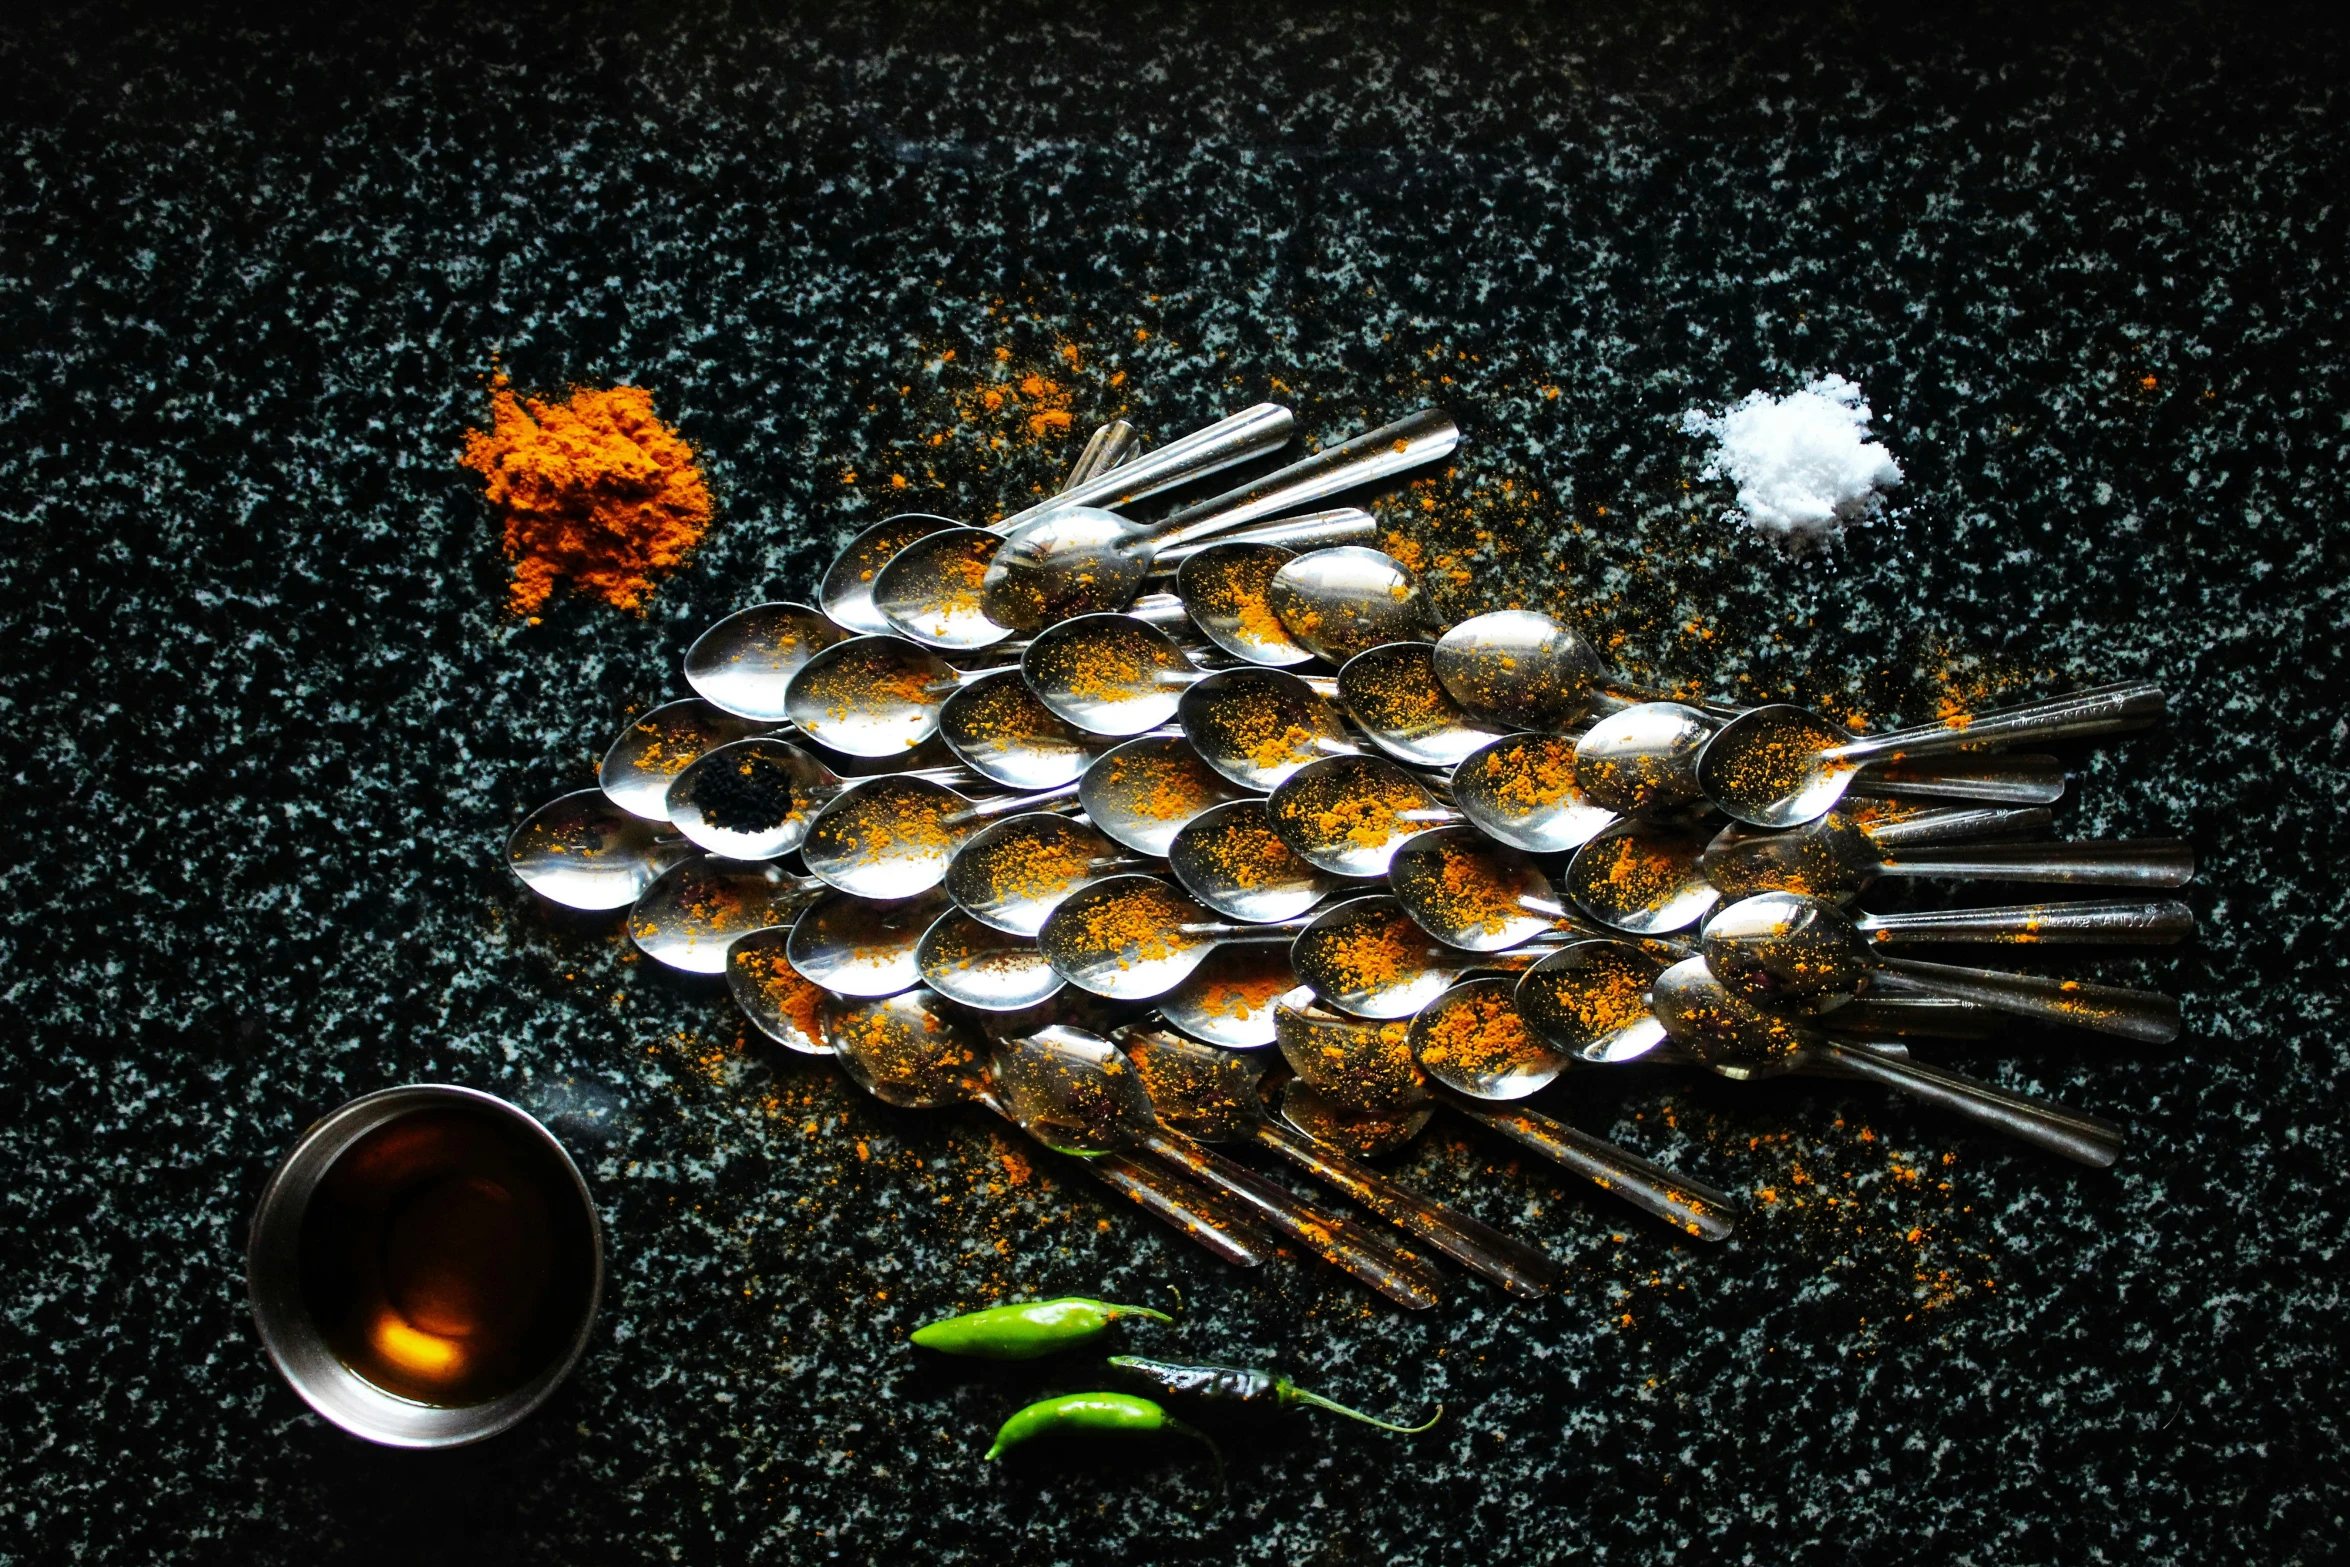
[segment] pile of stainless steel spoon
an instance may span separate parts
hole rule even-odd
[[[1284,1245],[1315,1254],[1403,1306],[1433,1305],[1443,1256],[1516,1295],[1542,1294],[1558,1272],[1540,1253],[1365,1166],[1449,1108],[1693,1236],[1722,1239],[1734,1223],[1730,1197],[1529,1107],[1560,1076],[1645,1061],[1746,1079],[1797,1072],[1876,1081],[2091,1165],[2116,1157],[2113,1125],[1912,1057],[1915,1041],[1990,1037],[2017,1017],[2159,1044],[2179,1028],[2168,998],[2108,985],[1915,960],[1912,945],[2176,942],[2194,923],[2183,904],[2148,896],[1867,914],[1852,905],[1874,883],[1899,878],[2174,889],[2192,878],[2192,853],[2179,842],[2034,842],[2066,785],[2059,763],[2016,748],[2149,726],[2163,694],[2130,684],[1863,737],[1799,708],[1686,702],[1618,680],[1574,627],[1513,610],[1439,629],[1411,571],[1376,548],[1369,514],[1327,502],[1451,454],[1458,432],[1430,410],[1278,466],[1291,415],[1262,404],[1151,452],[1121,423],[1097,431],[1058,497],[982,527],[917,513],[877,522],[843,549],[813,604],[759,603],[712,626],[684,656],[691,697],[646,712],[609,749],[596,788],[555,799],[512,834],[508,861],[533,892],[576,909],[621,909],[646,956],[724,979],[754,1025],[790,1050],[834,1057],[860,1087],[899,1107],[975,1104],[1005,1118],[1234,1264],[1256,1266]],[[1214,1145],[1251,1144],[1315,1178],[1362,1218],[1309,1202]],[[1203,480],[1246,463],[1257,476],[1197,499]]]

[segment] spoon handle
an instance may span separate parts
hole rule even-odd
[[[1145,1138],[1142,1146],[1156,1156],[1238,1200],[1283,1235],[1399,1305],[1418,1311],[1440,1303],[1439,1279],[1420,1258],[1392,1248],[1344,1220],[1311,1207],[1271,1181],[1186,1138],[1163,1132]]]
[[[1212,1188],[1200,1186],[1166,1167],[1114,1153],[1100,1156],[1066,1155],[1093,1175],[1219,1258],[1242,1267],[1257,1267],[1278,1251],[1277,1244],[1249,1219],[1236,1211]],[[992,1090],[982,1089],[973,1096],[976,1103],[1028,1135],[1008,1106]]]
[[[1924,942],[2159,945],[2176,943],[2194,934],[2195,918],[2187,904],[2174,900],[2113,900],[1922,911],[1859,917],[1854,924],[1875,943]]]
[[[1198,543],[1175,546],[1160,551],[1153,559],[1152,573],[1171,573],[1192,555],[1219,545],[1246,542],[1314,548],[1365,542],[1375,539],[1380,529],[1376,518],[1359,508],[1343,507],[1275,522],[1234,529]]]
[[[1974,842],[1990,838],[2004,838],[2046,830],[2052,825],[2053,815],[2046,806],[2015,807],[1993,806],[1967,809],[1932,809],[1890,819],[1872,820],[1863,815],[1858,822],[1864,834],[1881,855],[1931,845]]]
[[[1140,443],[1139,433],[1124,420],[1113,420],[1096,428],[1071,469],[1062,487],[1064,493],[1097,478],[1133,458]]]
[[[2102,735],[2145,728],[2161,720],[2167,703],[2161,687],[2145,682],[2127,682],[1934,724],[1854,739],[1823,754],[1836,762],[1861,762],[1880,757],[1907,759],[2018,743]]]
[[[1177,544],[1308,504],[1446,456],[1458,446],[1459,430],[1449,415],[1438,409],[1427,409],[1307,457],[1257,481],[1174,512],[1139,536],[1139,541],[1162,546]]]
[[[1537,1299],[1556,1285],[1560,1264],[1542,1252],[1475,1219],[1453,1211],[1341,1153],[1285,1126],[1266,1121],[1257,1127],[1256,1139],[1366,1210],[1419,1237],[1512,1295]]]
[[[1969,1001],[2001,1011],[2154,1044],[2176,1040],[2181,1026],[2178,1002],[2166,995],[2115,986],[1881,957],[1883,970],[1915,982],[1924,992]]]
[[[1114,1154],[1077,1161],[1101,1182],[1132,1201],[1210,1253],[1238,1267],[1258,1267],[1277,1252],[1277,1244],[1254,1225],[1216,1200],[1213,1193],[1160,1166]]]
[[[1443,1101],[1461,1113],[1563,1167],[1596,1183],[1609,1193],[1699,1239],[1726,1240],[1734,1228],[1733,1198],[1538,1112],[1520,1107],[1505,1108],[1475,1101],[1447,1090],[1439,1090]]]
[[[2110,1167],[2118,1156],[2123,1134],[2119,1126],[2042,1099],[2008,1090],[1918,1060],[1890,1058],[1864,1048],[1835,1042],[1805,1047],[1835,1064],[1838,1074],[1877,1082],[1985,1124],[2077,1162],[2099,1168]]]
[[[2001,844],[1928,848],[1887,855],[1879,867],[1879,875],[1949,879],[2176,888],[2190,883],[2196,872],[2196,856],[2192,845],[2179,840],[2151,839]]]
[[[1964,800],[1998,804],[2049,805],[2061,799],[2067,790],[2067,774],[2057,758],[2042,753],[1979,758],[1953,758],[1914,764],[1900,760],[1871,763],[1854,778],[1846,793],[1863,797],[1905,797]]]
[[[1293,429],[1293,415],[1279,404],[1258,404],[1105,472],[993,525],[990,531],[1003,534],[1050,512],[1078,506],[1097,506],[1112,510],[1229,467],[1287,444]]]

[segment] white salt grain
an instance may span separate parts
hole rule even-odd
[[[1858,385],[1832,373],[1781,399],[1757,391],[1717,415],[1693,407],[1681,419],[1687,434],[1712,436],[1719,444],[1701,469],[1701,478],[1728,477],[1738,485],[1738,502],[1747,524],[1795,555],[1832,545],[1848,525],[1872,519],[1883,508],[1882,490],[1901,484],[1903,470],[1884,446],[1867,440],[1871,412]]]

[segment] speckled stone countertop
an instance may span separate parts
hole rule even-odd
[[[2350,125],[2341,37],[2275,9],[2009,7],[1944,24],[1933,7],[1829,7],[1762,25],[1717,5],[1594,5],[1571,19],[1428,7],[1325,20],[1314,6],[1144,10],[1086,21],[1024,7],[819,9],[808,19],[519,5],[272,17],[54,8],[0,22],[0,728],[17,866],[1,923],[0,1558],[12,1561],[2127,1562],[2337,1560],[2345,1545],[2342,996],[2345,267]],[[834,544],[887,511],[988,512],[1056,476],[1074,446],[1031,415],[1126,416],[1161,437],[1271,394],[1323,438],[1441,399],[1469,431],[1451,477],[1379,504],[1420,545],[1447,614],[1515,600],[1584,615],[1627,668],[1915,719],[1938,702],[2146,675],[2175,694],[2168,731],[2086,753],[2064,830],[2192,836],[2204,855],[2198,946],[2091,972],[2143,976],[2184,996],[2192,1031],[2176,1050],[2042,1038],[1946,1058],[2126,1122],[2133,1142],[2110,1174],[2070,1169],[1869,1094],[1636,1075],[1553,1091],[1551,1109],[1748,1195],[1752,1218],[1728,1245],[1685,1243],[1456,1127],[1398,1160],[1401,1174],[1555,1250],[1569,1287],[1532,1308],[1463,1281],[1439,1312],[1406,1318],[1309,1266],[1228,1272],[971,1117],[885,1112],[820,1064],[748,1046],[723,994],[634,961],[614,920],[553,916],[508,879],[498,844],[532,803],[576,787],[630,710],[683,692],[677,659],[699,626],[760,596],[804,596]],[[312,1418],[263,1362],[244,1307],[241,1243],[260,1182],[306,1121],[351,1095],[412,1079],[472,1083],[532,1106],[581,1154],[610,1230],[612,1288],[592,1353],[546,1413],[484,1448],[427,1456],[369,1450]],[[524,389],[640,383],[706,456],[721,520],[641,620],[568,598],[527,626],[503,614],[504,561],[459,447],[495,357]],[[935,1312],[1064,1290],[1184,1306],[1137,1345],[1286,1367],[1342,1399],[1449,1416],[1416,1441],[1308,1419],[1236,1452],[1228,1499],[1186,1451],[1134,1443],[982,1466],[985,1433],[1032,1389],[1090,1381],[1086,1363],[964,1376],[913,1363],[903,1333]],[[1825,562],[1784,560],[1731,524],[1678,414],[1833,370],[1859,381],[1908,477],[1893,515]],[[1034,371],[1059,391],[989,409],[987,389]]]

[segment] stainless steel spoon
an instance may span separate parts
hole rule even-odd
[[[1148,454],[1120,463],[1068,487],[1059,494],[983,530],[996,537],[1063,505],[1116,509],[1275,449],[1288,441],[1294,423],[1287,409],[1263,403]],[[931,535],[963,529],[957,520],[925,514],[892,517],[866,530],[840,552],[821,583],[818,600],[832,620],[859,633],[878,634],[892,630],[872,598],[878,575],[900,551]]]
[[[832,1051],[850,1078],[877,1100],[902,1109],[927,1109],[976,1104],[1017,1127],[984,1071],[986,1043],[929,992],[914,990],[878,1001],[834,1001],[824,1009],[824,1033],[839,1042]],[[1275,1253],[1275,1243],[1207,1190],[1169,1171],[1116,1154],[1072,1161],[1215,1255],[1237,1266],[1256,1267]]]
[[[843,640],[814,655],[792,678],[785,703],[794,723],[807,735],[839,751],[864,758],[901,756],[938,732],[943,703],[956,689],[992,675],[1000,668],[960,670],[932,650],[896,635],[866,635]]]
[[[1537,854],[1571,852],[1620,819],[1618,812],[1586,796],[1576,780],[1577,761],[1575,741],[1563,735],[1520,732],[1494,741],[1465,756],[1451,775],[1455,804],[1482,832],[1506,845]]]
[[[630,938],[643,953],[666,966],[689,972],[715,975],[725,971],[728,944],[753,931],[786,923],[826,892],[822,883],[791,875],[772,863],[751,863],[698,854],[661,873],[636,900],[627,919]]]
[[[1021,659],[1021,676],[1037,699],[1058,718],[1081,730],[1098,735],[1131,736],[1159,727],[1175,716],[1181,692],[1213,671],[1196,660],[1164,631],[1125,614],[1094,614],[1063,620],[1043,631],[1027,647]]]
[[[1034,794],[971,798],[931,779],[902,773],[857,781],[817,813],[809,825],[801,851],[810,873],[843,891],[866,897],[905,898],[941,884],[958,852],[993,819],[1031,813],[1057,802],[1074,802],[1079,786],[1072,784]]]
[[[1628,818],[1596,834],[1573,854],[1564,874],[1565,893],[1577,908],[1600,924],[1637,935],[1657,936],[1686,929],[1701,921],[1720,902],[1721,894],[1700,867],[1708,838],[1702,830]]]
[[[514,874],[534,893],[567,907],[597,912],[632,905],[664,871],[695,854],[695,847],[616,805],[601,789],[564,794],[536,810],[513,831],[506,844],[506,859]]]
[[[989,1061],[993,1081],[1021,1125],[1050,1146],[1080,1153],[1142,1151],[1249,1206],[1253,1216],[1395,1303],[1414,1310],[1432,1307],[1440,1300],[1439,1280],[1426,1263],[1347,1221],[1304,1203],[1264,1177],[1165,1128],[1132,1065],[1105,1039],[1058,1025],[1022,1039],[999,1041]]]
[[[1808,1062],[1832,1062],[1843,1074],[1875,1081],[1986,1124],[2093,1168],[2110,1166],[2118,1156],[2122,1133],[2117,1126],[2049,1101],[2003,1089],[1922,1062],[1894,1058],[1832,1038],[1786,1016],[1766,1011],[1726,987],[1702,957],[1672,965],[1655,979],[1651,1004],[1670,1035],[1708,1068],[1727,1077],[1747,1079],[1780,1075]]]
[[[789,718],[784,696],[791,676],[815,653],[853,634],[807,605],[779,601],[756,604],[716,622],[689,647],[684,662],[685,677],[697,694],[714,705],[737,716],[772,724]]]
[[[1300,979],[1329,1004],[1364,1018],[1387,1019],[1408,1017],[1472,970],[1519,971],[1537,961],[1555,944],[1530,943],[1506,953],[1477,954],[1433,939],[1405,911],[1405,906],[1394,896],[1375,894],[1337,904],[1319,913],[1291,945],[1290,960]]]
[[[1337,676],[1337,693],[1348,714],[1380,750],[1408,764],[1449,769],[1500,739],[1505,732],[1473,718],[1435,678],[1431,644],[1418,641],[1397,641],[1365,649],[1346,661]]]
[[[1289,511],[1440,458],[1456,447],[1459,432],[1447,414],[1428,409],[1303,459],[1248,485],[1181,509],[1140,530],[1110,512],[1067,506],[1010,532],[988,566],[981,597],[984,614],[999,625],[1032,632],[1071,616],[1114,610],[1132,597],[1160,549]]]
[[[1274,1043],[1273,1004],[1276,998],[1297,985],[1285,945],[1267,942],[1234,944],[1216,949],[1181,985],[1156,1000],[1156,1012],[1170,1024],[1197,1039],[1228,1050],[1259,1050]]]
[[[1218,540],[1206,544],[1183,561],[1176,573],[1176,590],[1202,635],[1228,653],[1247,662],[1270,667],[1283,667],[1312,662],[1313,652],[1293,639],[1273,611],[1267,591],[1275,572],[1297,557],[1291,549],[1270,543]]]
[[[1513,1295],[1533,1300],[1547,1293],[1559,1279],[1560,1265],[1537,1249],[1413,1191],[1268,1115],[1259,1089],[1262,1063],[1159,1031],[1135,1031],[1119,1040],[1163,1121],[1189,1137],[1205,1143],[1255,1142],[1367,1211],[1414,1236]]]
[[[1080,782],[1079,801],[1090,820],[1113,839],[1137,853],[1156,858],[1168,857],[1177,834],[1189,823],[1215,807],[1245,796],[1212,770],[1183,736],[1146,735],[1112,748],[1087,768]]]
[[[1546,933],[1563,932],[1596,937],[1610,934],[1558,899],[1548,878],[1521,852],[1490,842],[1464,826],[1426,831],[1400,847],[1390,865],[1389,884],[1400,906],[1422,931],[1456,948],[1489,953],[1516,948]]]
[[[1285,1122],[1317,1142],[1360,1158],[1372,1158],[1396,1151],[1418,1137],[1435,1114],[1433,1104],[1382,1111],[1349,1110],[1323,1095],[1301,1077],[1292,1076],[1279,1088],[1278,1111]]]
[[[1267,794],[1298,769],[1324,756],[1359,755],[1364,750],[1347,732],[1337,714],[1313,684],[1286,670],[1243,668],[1215,672],[1183,691],[1176,713],[1185,736],[1205,763],[1244,789]]]
[[[1576,743],[1575,787],[1592,803],[1623,814],[1670,811],[1697,804],[1706,798],[1696,774],[1698,758],[1716,733],[1717,721],[1701,710],[1680,702],[1656,701],[1630,705],[1595,722]]]
[[[1427,641],[1434,633],[1433,617],[1416,576],[1395,558],[1369,546],[1349,545],[1309,551],[1281,565],[1267,586],[1270,605],[1293,640],[1333,665],[1341,665],[1367,649],[1391,642]]]
[[[1882,758],[1909,761],[1948,753],[2131,731],[2158,723],[2166,707],[2163,691],[2150,683],[2130,682],[1878,735],[1858,736],[1805,709],[1783,705],[1764,706],[1727,723],[1706,745],[1689,777],[1727,815],[1759,827],[1791,827],[1821,815],[1838,803],[1862,765]]]
[[[1430,1019],[1425,1011],[1408,1026],[1353,1023],[1293,994],[1277,1005],[1278,1040],[1285,1059],[1302,1079],[1343,1106],[1355,1110],[1404,1110],[1426,1104],[1439,1104],[1503,1136],[1685,1232],[1709,1240],[1725,1239],[1733,1227],[1734,1202],[1724,1194],[1522,1105],[1489,1102],[1434,1078],[1417,1060],[1423,1047],[1452,1037],[1464,1014],[1451,1008]],[[1480,1028],[1491,1025],[1491,1017],[1467,1019]],[[1432,1046],[1448,1056],[1441,1042]]]
[[[989,672],[951,694],[940,712],[940,733],[954,755],[977,773],[1008,788],[1026,791],[1047,789],[1079,779],[1099,756],[1121,743],[1121,737],[1092,734],[1062,720],[1036,698],[1015,666]]]
[[[2160,994],[2097,984],[1886,958],[1875,947],[1892,935],[1924,940],[1995,939],[1999,930],[2055,931],[2079,921],[2098,940],[2108,931],[2135,932],[2148,920],[2160,931],[2191,927],[2192,917],[2183,905],[2091,904],[2071,915],[2059,904],[1997,913],[2001,918],[1985,919],[1986,911],[1951,911],[1955,918],[1907,915],[1863,927],[1830,902],[1785,893],[1766,893],[1730,904],[1707,922],[1701,949],[1714,972],[1733,993],[1754,1003],[1825,1011],[1865,991],[1880,973],[1896,974],[1917,989],[2028,1017],[2157,1044],[2175,1040],[2181,1026],[2177,1001]]]
[[[1022,937],[984,924],[959,907],[941,914],[924,933],[915,951],[916,968],[923,981],[950,1000],[982,1012],[1008,1014],[1035,1009],[1061,995],[1068,983],[1047,962],[1033,937]]]
[[[1342,886],[1342,880],[1301,857],[1276,833],[1267,801],[1246,797],[1215,806],[1188,821],[1169,844],[1166,857],[1174,878],[1205,906],[1230,918],[1251,923],[1274,923],[1300,916]]]
[[[1460,822],[1462,814],[1443,803],[1433,788],[1396,763],[1378,756],[1333,756],[1308,764],[1290,775],[1272,793],[1266,805],[1273,829],[1288,847],[1307,862],[1334,875],[1359,878],[1384,877],[1400,845],[1433,827]]]
[[[890,900],[861,898],[835,892],[810,905],[793,923],[786,945],[787,959],[799,973],[825,989],[851,996],[881,997],[912,988],[921,978],[915,952],[926,930],[951,906],[943,893],[934,889],[910,898]]]
[[[1000,819],[972,836],[955,853],[943,879],[943,887],[960,907],[983,923],[1013,934],[1034,937],[1060,902],[1089,884],[1111,875],[1164,869],[1160,862],[1122,853],[1117,845],[1089,824],[1054,814],[1026,813]]]
[[[769,859],[802,847],[816,813],[851,788],[868,781],[843,778],[800,747],[772,737],[759,737],[713,748],[694,760],[672,780],[667,799],[669,821],[682,835],[707,852],[743,860]],[[895,776],[926,779],[948,787],[973,781],[961,768],[911,770]]]
[[[2031,831],[2047,822],[2045,809],[1946,811],[1873,822],[1840,808],[1798,828],[1773,830],[1733,824],[1710,841],[1702,858],[1703,873],[1728,897],[1737,898],[1775,889],[1848,902],[1879,877],[2161,888],[2183,887],[2194,878],[2195,854],[2191,845],[2175,839],[1999,843],[1977,841],[1999,833]]]
[[[1225,923],[1171,883],[1149,875],[1123,875],[1098,881],[1064,901],[1046,922],[1037,939],[1047,959],[1060,974],[1083,989],[1117,1000],[1146,1000],[1161,996],[1181,985],[1217,947],[1234,942],[1285,941],[1308,923],[1304,918],[1273,924]]]
[[[821,1011],[831,993],[803,977],[790,963],[788,953],[789,926],[770,926],[737,938],[726,951],[725,974],[730,993],[743,1013],[764,1035],[796,1053],[823,1056],[834,1054],[821,1025]]]
[[[637,816],[664,824],[668,823],[667,792],[675,776],[708,750],[768,732],[775,724],[740,717],[697,697],[660,705],[635,719],[606,752],[599,769],[599,785],[614,802]]]

